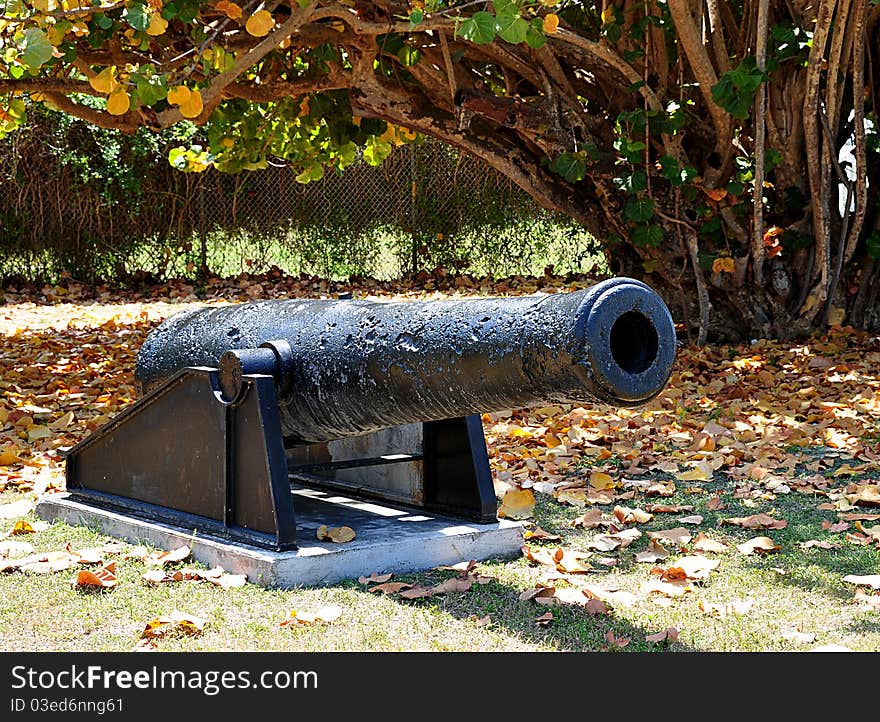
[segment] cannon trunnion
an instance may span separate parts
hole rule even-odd
[[[143,396],[67,453],[67,489],[75,499],[126,513],[274,550],[296,549],[296,518],[292,488],[337,491],[487,523],[496,521],[496,503],[480,414],[547,403],[602,403],[617,406],[636,406],[655,396],[667,383],[675,356],[676,334],[666,305],[648,285],[618,277],[581,291],[540,296],[381,303],[357,300],[279,300],[198,309],[170,317],[149,335],[139,352],[135,374]]]

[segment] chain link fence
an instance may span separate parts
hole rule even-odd
[[[481,161],[433,141],[398,146],[384,164],[374,167],[360,160],[342,173],[328,172],[322,180],[301,185],[287,166],[228,175],[213,171],[184,175],[162,162],[122,150],[109,160],[126,170],[117,182],[86,178],[83,171],[44,153],[38,133],[20,138],[0,156],[0,219],[6,262],[0,275],[50,278],[65,270],[81,280],[120,280],[140,275],[159,279],[210,274],[225,277],[277,267],[290,274],[308,274],[330,279],[369,276],[386,280],[441,267],[450,272],[500,276],[541,274],[548,265],[557,273],[590,271],[597,258],[596,244],[584,230],[569,219],[540,209],[528,195]]]

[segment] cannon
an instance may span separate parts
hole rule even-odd
[[[146,338],[138,353],[134,375],[142,395],[116,417],[67,452],[67,489],[74,497],[103,507],[274,550],[296,549],[296,522],[292,486],[335,490],[485,523],[496,521],[496,502],[480,414],[550,403],[601,403],[621,407],[642,405],[666,385],[675,356],[676,340],[672,319],[664,302],[649,286],[629,278],[614,278],[580,291],[531,296],[385,302],[350,299],[286,299],[198,308],[169,317]]]

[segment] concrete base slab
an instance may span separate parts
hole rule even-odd
[[[66,494],[54,494],[44,497],[36,504],[36,514],[45,520],[92,527],[110,536],[166,549],[189,545],[196,559],[210,566],[219,565],[230,573],[245,574],[250,582],[269,587],[287,588],[330,584],[372,573],[413,572],[475,559],[506,558],[518,555],[523,544],[523,528],[519,522],[503,520],[490,524],[481,524],[354,499],[329,492],[303,488],[294,490],[299,549],[293,551],[273,552],[98,508],[72,499]],[[355,530],[357,538],[347,543],[318,542],[316,538],[317,527],[322,524],[331,527],[347,525]]]

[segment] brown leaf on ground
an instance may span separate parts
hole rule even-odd
[[[475,580],[470,577],[467,578],[453,577],[429,588],[432,594],[437,594],[455,592],[462,592],[470,590],[473,585]]]
[[[413,587],[413,584],[402,582],[391,582],[389,583],[385,583],[379,584],[368,589],[369,592],[378,592],[384,594],[395,594],[405,589],[409,589]]]
[[[138,547],[132,550],[132,555],[140,557],[145,564],[149,565],[162,566],[179,562],[188,558],[192,552],[189,546],[182,546],[172,550],[148,552],[144,547]],[[145,553],[141,556],[141,549]]]
[[[652,643],[669,642],[674,642],[679,640],[679,630],[674,627],[667,627],[666,629],[654,634],[646,635],[645,640]]]
[[[672,496],[675,492],[675,486],[674,482],[669,482],[667,483],[656,483],[648,487],[645,491],[646,496],[656,496],[665,497]]]
[[[807,550],[811,548],[830,549],[837,549],[842,548],[843,544],[836,542],[832,542],[825,540],[809,540],[798,544],[798,545],[802,550]]]
[[[787,521],[773,518],[771,515],[764,513],[757,514],[745,517],[733,517],[720,520],[722,525],[736,525],[748,529],[782,529],[787,527]]]
[[[559,547],[554,551],[553,556],[556,568],[561,572],[571,574],[575,574],[588,573],[593,571],[592,565],[587,561],[588,555],[579,553]]]
[[[848,486],[844,495],[847,501],[851,504],[871,506],[880,506],[880,485],[874,484],[865,484],[861,485],[854,485]]]
[[[407,589],[398,593],[399,596],[405,599],[410,600],[433,596],[433,589],[420,586],[416,586],[409,589]]]
[[[533,516],[535,504],[534,492],[530,489],[514,489],[509,490],[505,493],[497,513],[499,517],[515,520],[520,520],[529,518]]]
[[[533,600],[537,603],[547,603],[540,600],[550,600],[554,599],[556,590],[555,587],[548,586],[546,587],[538,587],[526,590],[520,594],[519,599],[521,601],[526,601]]]
[[[844,521],[833,523],[827,520],[823,520],[822,525],[822,529],[831,533],[835,533],[847,530],[850,526],[850,524]]]
[[[613,630],[610,630],[606,633],[605,637],[607,641],[612,647],[621,648],[627,647],[631,640],[629,637],[618,637],[614,634]]]
[[[844,521],[872,521],[880,519],[880,514],[851,513],[839,513],[839,518]]]
[[[704,517],[700,515],[691,515],[689,516],[679,517],[678,521],[683,524],[688,524],[699,525],[703,523]]]
[[[93,572],[88,570],[81,570],[71,582],[74,587],[78,589],[111,588],[115,587],[118,582],[115,569],[116,565],[114,561]]]
[[[665,513],[672,513],[689,512],[695,508],[691,505],[673,505],[651,504],[647,504],[644,509],[652,514]]]
[[[657,531],[648,531],[647,535],[649,539],[655,539],[661,542],[667,541],[681,546],[687,544],[692,538],[690,531],[683,527]]]
[[[549,541],[561,541],[562,537],[560,535],[549,533],[539,526],[532,530],[526,530],[524,533],[524,540]]]
[[[638,508],[631,509],[623,506],[615,506],[611,512],[620,524],[626,524],[647,523],[653,519],[653,514],[647,512],[642,509]]]
[[[459,576],[468,576],[473,571],[477,564],[477,560],[467,560],[469,561],[464,561],[451,565],[442,565],[434,568],[435,570],[444,571],[452,571],[458,573]]]
[[[591,508],[579,517],[570,522],[571,526],[587,529],[592,529],[596,528],[605,522],[605,516],[601,510],[597,508]]]
[[[772,553],[779,550],[781,547],[775,544],[772,539],[764,536],[760,536],[747,541],[736,546],[737,550],[743,555]]]
[[[554,618],[552,612],[548,611],[543,614],[534,620],[534,621],[538,626],[547,627],[553,622]]]
[[[359,583],[366,585],[372,583],[376,583],[380,584],[389,581],[392,577],[394,573],[381,574],[371,573],[369,577],[361,576],[358,579]]]
[[[719,497],[715,496],[710,498],[706,501],[706,507],[707,509],[716,511],[726,509],[728,505]]]
[[[702,532],[699,532],[695,538],[692,546],[692,550],[707,553],[717,553],[724,552],[727,548],[727,546],[721,542],[711,539]]]
[[[526,559],[536,564],[556,567],[556,562],[554,556],[555,552],[544,548],[534,549],[534,550],[524,545],[521,550]]]
[[[648,548],[644,551],[640,552],[635,555],[635,561],[641,563],[653,563],[666,558],[671,553],[656,539],[650,539]]]
[[[707,579],[711,571],[718,567],[720,560],[711,560],[702,556],[697,555],[682,557],[667,568],[658,567],[651,570],[651,574],[657,574],[665,581],[674,581],[679,579],[696,580]]]

